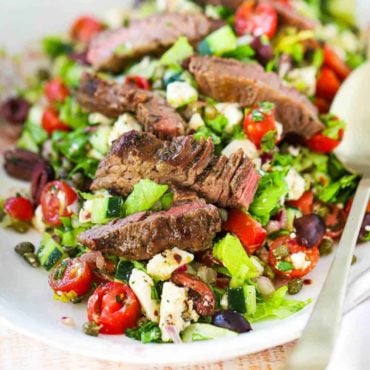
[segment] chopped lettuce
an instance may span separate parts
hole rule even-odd
[[[234,287],[242,286],[246,280],[253,278],[258,276],[258,272],[255,266],[247,254],[239,239],[231,234],[227,234],[226,236],[215,244],[213,251],[213,255],[223,263],[231,275],[232,279],[230,285]]]
[[[54,58],[62,54],[66,54],[72,51],[73,49],[72,45],[69,43],[61,39],[60,37],[56,36],[47,36],[42,40],[42,44],[43,50],[49,57]]]
[[[140,341],[143,343],[157,343],[161,342],[161,332],[159,326],[155,323],[150,321],[141,325],[136,328],[127,329],[125,333],[126,336]]]
[[[175,65],[179,64],[187,58],[194,54],[193,47],[189,43],[186,37],[180,37],[176,42],[167,52],[163,54],[160,60],[160,64],[168,66]]]
[[[59,118],[66,124],[74,129],[77,129],[88,125],[88,114],[83,111],[81,107],[75,99],[69,96],[64,102],[60,109]]]
[[[256,310],[253,314],[247,312],[246,317],[250,322],[254,322],[262,320],[278,318],[279,319],[283,319],[299,311],[311,302],[311,298],[305,301],[289,300],[285,298],[287,291],[287,286],[283,286],[278,289],[269,297],[257,303]]]
[[[288,191],[288,186],[284,178],[284,174],[281,172],[273,172],[264,174],[261,179],[254,199],[248,211],[263,225],[267,224],[271,216],[279,207],[279,203],[280,199],[286,195]]]
[[[125,204],[125,209],[126,215],[130,215],[141,211],[145,211],[150,209],[154,206],[156,202],[160,200],[162,196],[166,193],[168,189],[168,185],[160,185],[148,179],[143,179],[134,186],[134,189],[131,193],[127,198]]]
[[[337,181],[332,183],[327,186],[321,188],[319,192],[318,197],[321,201],[331,203],[345,203],[356,188],[358,181],[358,177],[355,175],[348,175],[341,178]]]

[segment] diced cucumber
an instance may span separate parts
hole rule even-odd
[[[194,54],[194,51],[192,47],[189,43],[186,37],[180,37],[172,47],[163,54],[160,60],[160,64],[168,66],[169,65],[175,65],[180,63],[187,58]]]
[[[38,259],[41,265],[48,271],[54,267],[64,256],[64,253],[61,247],[52,237],[48,237],[42,246],[38,249],[37,254]]]
[[[248,314],[249,314],[253,315],[256,311],[256,290],[255,286],[251,285],[245,285],[243,288],[244,292],[247,310]]]
[[[198,49],[201,55],[211,54],[221,56],[226,53],[235,50],[237,46],[237,38],[234,33],[230,26],[226,25],[212,33],[208,36],[200,43]]]
[[[116,217],[120,217],[122,215],[122,211],[123,199],[120,197],[107,197],[103,198],[94,198],[92,201],[91,218],[91,222],[98,224],[104,223],[107,219]]]
[[[218,327],[210,324],[202,323],[196,323],[189,326],[183,331],[181,335],[184,342],[189,342],[207,340],[223,337],[234,337],[238,335],[237,333],[230,330]]]
[[[232,288],[228,289],[228,294],[227,292],[228,298],[228,304],[229,308],[238,312],[242,313],[246,313],[247,311],[246,303],[246,299],[243,287],[238,287],[240,288]]]
[[[128,283],[133,269],[134,269],[134,266],[132,262],[131,261],[121,260],[120,260],[117,267],[115,275],[115,280],[117,280],[123,282]]]
[[[112,197],[110,197],[108,198],[108,202],[106,214],[107,218],[113,218],[122,216],[123,198],[116,196]]]

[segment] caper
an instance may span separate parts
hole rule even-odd
[[[357,262],[357,258],[356,255],[353,255],[352,258],[351,265],[353,265]]]
[[[330,238],[326,237],[325,236],[319,246],[320,257],[321,256],[327,255],[331,253],[333,249],[334,241]]]
[[[215,118],[218,114],[218,113],[217,109],[213,106],[211,105],[207,105],[204,112],[207,119],[211,120]]]
[[[36,255],[34,255],[36,254],[31,252],[27,252],[23,254],[23,256],[24,260],[33,267],[39,267],[39,265],[40,265]]]
[[[264,268],[263,275],[271,279],[272,280],[276,279],[275,278],[275,273],[271,267],[267,264],[265,264]]]
[[[82,328],[84,333],[87,335],[94,336],[98,336],[99,332],[99,327],[95,322],[89,321],[84,323]]]
[[[70,246],[63,246],[62,248],[66,255],[68,255],[68,257],[73,258],[77,255],[79,251],[78,248]]]
[[[296,294],[300,292],[303,286],[303,282],[302,279],[298,278],[297,278],[290,280],[288,283],[288,294],[292,295]]]
[[[18,220],[14,221],[8,226],[10,227],[14,230],[19,233],[25,233],[29,230],[30,226],[30,224],[26,222]]]
[[[84,177],[82,173],[78,172],[76,172],[76,173],[72,175],[71,179],[73,183],[74,186],[79,189],[83,187],[84,183]]]
[[[273,251],[273,255],[276,257],[284,258],[288,256],[289,256],[289,252],[288,248],[284,245],[280,245],[275,249]]]
[[[20,255],[22,256],[26,253],[34,253],[35,251],[35,246],[30,242],[19,242],[14,248],[15,252]]]

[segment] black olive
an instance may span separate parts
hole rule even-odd
[[[308,214],[294,220],[294,226],[296,230],[297,242],[301,245],[311,248],[320,243],[326,232],[326,228],[324,220],[319,216],[315,214]]]
[[[40,199],[42,191],[46,184],[51,181],[55,178],[53,167],[46,161],[40,161],[36,166],[33,172],[31,180],[31,193],[34,204],[37,205],[40,203]]]
[[[231,330],[239,333],[243,333],[248,332],[252,330],[250,323],[246,320],[244,316],[238,312],[230,310],[220,310],[213,315],[212,320],[212,324],[216,326]]]
[[[19,124],[23,123],[26,119],[30,108],[30,104],[22,97],[11,97],[2,103],[0,107],[0,116],[10,123]]]

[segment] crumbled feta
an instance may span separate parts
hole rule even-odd
[[[80,209],[79,214],[79,222],[82,223],[86,223],[91,221],[92,209],[93,204],[93,200],[92,199],[90,200],[85,200],[82,208]]]
[[[43,215],[41,205],[40,205],[36,208],[34,216],[32,220],[32,223],[37,230],[41,233],[42,233],[46,230],[46,226],[43,220]]]
[[[294,269],[303,270],[310,266],[310,262],[306,260],[306,254],[303,252],[298,252],[291,255],[291,260],[294,267]]]
[[[35,124],[41,125],[42,117],[44,111],[43,107],[42,107],[38,105],[33,105],[28,114],[28,121],[29,121]]]
[[[288,149],[289,154],[290,154],[295,157],[297,157],[300,153],[300,149],[299,147],[289,146]]]
[[[170,105],[175,108],[178,108],[193,102],[197,101],[198,97],[198,93],[196,89],[187,82],[180,81],[176,81],[171,83],[167,86],[166,95],[167,100]]]
[[[301,86],[305,93],[309,95],[314,95],[316,88],[316,77],[317,71],[314,66],[307,66],[309,67],[297,68],[293,69],[286,74],[286,79],[295,85]]]
[[[229,309],[228,308],[228,296],[226,292],[221,298],[220,303],[221,308],[225,310]]]
[[[160,306],[160,318],[159,325],[162,335],[162,340],[166,342],[172,339],[170,338],[166,329],[167,326],[173,326],[178,333],[185,329],[193,321],[197,321],[199,317],[193,308],[192,301],[188,299],[187,288],[179,287],[170,282],[163,283],[163,287]]]
[[[111,145],[113,141],[117,139],[122,135],[127,132],[133,130],[142,131],[141,127],[137,121],[132,115],[128,113],[125,113],[120,116],[114,124],[111,132],[108,139],[109,144]]]
[[[243,117],[243,113],[241,109],[240,108],[239,104],[235,103],[219,103],[215,105],[215,107],[218,112],[224,115],[228,122],[226,129],[225,127],[226,132],[231,132],[233,128],[233,126],[237,125],[242,121]]]
[[[134,268],[131,273],[129,281],[129,285],[137,297],[142,307],[144,313],[147,318],[152,321],[158,323],[159,321],[159,302],[155,299],[152,298],[152,290],[154,287],[154,283],[151,277],[143,271],[138,269]]]
[[[89,124],[94,125],[98,124],[109,125],[111,124],[113,120],[110,118],[100,113],[96,112],[94,113],[90,113],[88,117]]]
[[[199,113],[194,113],[196,114],[193,114],[189,122],[189,127],[190,129],[195,131],[201,127],[205,125],[204,121]]]
[[[170,278],[173,271],[182,266],[189,263],[193,260],[194,256],[187,252],[176,247],[175,248],[166,250],[161,253],[156,255],[149,260],[147,267],[148,274],[158,280],[166,280]]]
[[[242,149],[246,156],[251,159],[255,159],[259,157],[258,151],[254,143],[251,141],[247,139],[237,139],[239,140],[234,140],[229,143],[223,150],[222,152],[225,156],[229,157],[235,152],[240,149]]]
[[[286,181],[288,186],[288,194],[287,199],[290,200],[296,200],[300,198],[303,194],[306,186],[304,178],[293,168],[291,168],[285,178]]]

